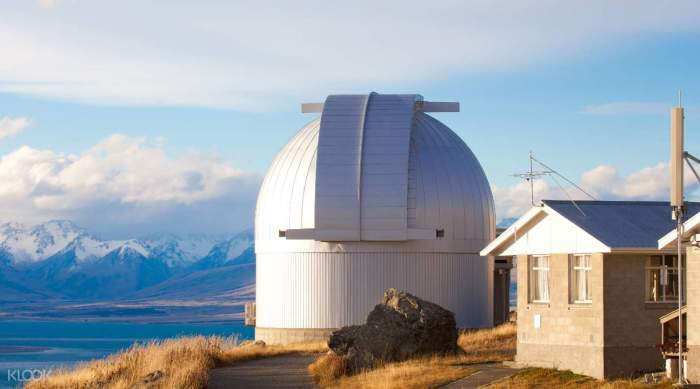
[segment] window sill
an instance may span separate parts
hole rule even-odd
[[[527,308],[528,309],[532,308],[530,307],[539,308],[549,308],[551,303],[549,302],[529,302]]]
[[[591,309],[593,304],[591,303],[593,302],[589,302],[587,303],[569,303],[568,308],[569,310],[586,309]]]
[[[647,301],[646,303],[645,301],[645,308],[648,309],[670,309],[677,308],[678,304],[677,302],[651,302]]]

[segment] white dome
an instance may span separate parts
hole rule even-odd
[[[474,327],[489,325],[490,321],[490,263],[477,253],[495,237],[494,203],[488,181],[476,157],[462,140],[444,124],[415,108],[412,99],[421,100],[417,95],[372,95],[366,96],[328,96],[322,117],[307,124],[289,141],[275,158],[264,179],[258,197],[255,222],[255,245],[258,263],[257,284],[257,326],[262,327],[300,328],[334,328],[363,321],[385,287],[397,287],[415,292],[418,296],[444,304],[457,313],[458,325]],[[359,108],[359,122],[347,115],[348,101]],[[405,273],[377,278],[374,274],[388,271]],[[280,302],[280,294],[297,296],[297,300]],[[349,129],[359,132],[359,136],[347,136]],[[367,296],[357,297],[358,289],[363,289]],[[396,106],[409,109],[397,113]],[[464,304],[467,308],[459,309],[456,304]],[[331,110],[340,106],[340,114]],[[347,283],[348,290],[338,292]],[[318,301],[327,297],[334,301]]]
[[[390,245],[392,250],[464,252],[477,253],[492,240],[495,227],[495,219],[492,193],[484,173],[477,159],[461,138],[441,122],[422,112],[416,112],[411,132],[409,160],[406,166],[387,166],[387,169],[404,169],[408,174],[407,222],[409,227],[428,229],[444,229],[444,238],[437,240],[409,240],[399,244],[363,242],[344,242],[343,245],[355,251],[374,250]],[[288,240],[278,235],[280,230],[314,228],[316,184],[316,161],[320,124],[320,119],[316,119],[305,126],[286,144],[274,160],[265,177],[258,196],[255,223],[256,250],[260,252],[294,250],[309,248],[316,250],[332,250],[336,243],[307,240]]]

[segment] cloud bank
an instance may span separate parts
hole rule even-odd
[[[178,158],[169,158],[158,143],[153,144],[142,138],[135,138],[113,134],[79,155],[65,154],[49,150],[40,150],[24,146],[0,158],[0,219],[31,222],[54,218],[68,218],[108,236],[129,236],[158,232],[190,233],[195,232],[233,232],[252,225],[252,213],[259,180],[256,176],[247,175],[215,156],[200,154],[191,154]]]
[[[244,173],[216,156],[204,154],[190,154],[176,158],[168,157],[160,142],[114,134],[79,154],[68,154],[24,146],[0,157],[0,219],[32,223],[58,218],[73,220],[106,238],[124,238],[153,233],[228,233],[252,226],[255,200],[260,180],[259,176]],[[612,166],[602,165],[586,171],[576,182],[596,198],[602,200],[668,200],[668,163],[662,162],[625,175]],[[492,186],[498,219],[519,217],[531,207],[529,182],[523,182],[507,187]],[[546,178],[534,181],[535,202],[545,199],[567,199],[566,194],[552,181]],[[689,169],[685,169],[686,195],[691,199],[700,187]],[[566,190],[572,198],[581,200],[588,197],[567,185]]]
[[[87,2],[43,0],[37,2],[7,0],[0,15],[0,47],[2,51],[0,91],[74,101],[109,104],[195,106],[255,109],[289,97],[316,99],[331,90],[366,91],[371,88],[393,89],[413,83],[444,79],[456,75],[521,70],[534,65],[575,57],[588,57],[597,50],[604,50],[665,34],[700,30],[700,6],[692,0],[675,1],[670,13],[668,1],[644,0],[633,3],[602,0],[563,3],[553,0],[497,1],[378,1],[328,2],[324,1],[268,2],[249,1],[145,2],[134,0]]]
[[[656,165],[644,168],[626,175],[621,175],[616,168],[606,165],[600,165],[584,173],[576,183],[598,200],[635,200],[668,201],[669,197],[669,170],[668,163],[661,162]],[[499,220],[507,218],[520,217],[531,207],[530,184],[524,181],[509,187],[492,187],[496,205],[496,213]],[[543,178],[534,182],[534,198],[536,203],[543,199],[569,199],[563,190],[549,178]],[[684,171],[686,198],[692,199],[694,193],[700,186],[691,171],[687,167]],[[570,186],[564,186],[570,197],[577,200],[590,199],[579,191]]]
[[[30,124],[30,120],[25,117],[21,117],[13,118],[5,116],[5,117],[0,118],[0,139],[7,137],[12,136],[22,131],[27,128]]]

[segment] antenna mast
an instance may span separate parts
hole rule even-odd
[[[671,108],[671,155],[670,172],[671,180],[670,203],[672,210],[672,219],[676,221],[678,274],[678,384],[682,386],[685,382],[683,371],[683,367],[684,359],[682,307],[683,298],[682,259],[683,217],[685,205],[684,202],[683,163],[685,158],[693,173],[696,173],[689,160],[690,155],[684,151],[684,110],[682,107],[682,93],[679,89],[678,96],[678,107]]]
[[[524,179],[529,182],[530,186],[531,204],[535,207],[534,194],[534,179],[544,176],[550,177],[557,186],[561,189],[582,215],[586,216],[563,186],[556,180],[555,176],[558,176],[582,193],[594,201],[595,197],[566,177],[539,160],[535,156],[531,150],[529,153],[529,172],[514,174],[512,176]],[[546,170],[536,171],[534,169],[534,163],[536,163]]]
[[[512,174],[511,176],[520,178],[528,181],[530,187],[531,203],[534,207],[536,205],[534,199],[534,180],[539,177],[548,175],[552,173],[552,171],[548,170],[537,171],[533,170],[533,162],[537,160],[535,159],[532,150],[529,153],[529,171],[522,173]]]

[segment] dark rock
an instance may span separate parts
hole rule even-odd
[[[163,372],[159,370],[157,370],[148,374],[143,378],[143,382],[147,384],[150,383],[156,382],[164,376]]]
[[[256,340],[254,343],[254,345],[264,347],[266,346],[266,343],[262,340]]]
[[[419,356],[452,353],[457,351],[457,332],[454,314],[436,304],[424,300],[405,292],[400,292],[393,288],[385,290],[382,303],[376,306],[368,316],[366,324],[362,325],[344,327],[332,334],[329,341],[329,346],[333,352],[348,359],[350,370],[355,371],[371,368],[382,362],[400,361]]]

